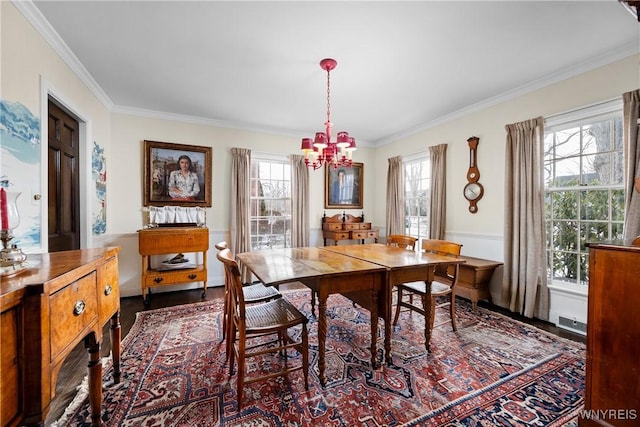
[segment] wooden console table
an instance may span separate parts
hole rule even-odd
[[[464,256],[460,256],[467,262],[460,264],[458,283],[456,287],[456,295],[471,300],[473,307],[473,311],[477,312],[477,303],[479,300],[486,299],[492,304],[492,300],[489,285],[495,269],[504,264],[500,262]]]
[[[120,381],[120,298],[118,274],[118,247],[58,252],[27,256],[28,270],[9,278],[2,277],[0,291],[0,324],[2,339],[0,350],[1,373],[0,378],[0,425],[5,426],[30,425],[43,425],[52,400],[55,396],[57,377],[65,359],[78,343],[82,341],[89,354],[88,372],[89,380],[89,396],[92,425],[100,425],[102,393],[102,368],[100,350],[104,325],[110,321],[112,326],[110,331],[115,384]]]
[[[148,306],[152,287],[194,282],[203,282],[202,298],[206,297],[207,281],[207,252],[209,248],[209,228],[197,227],[158,227],[138,231],[139,237],[139,252],[142,257],[142,266],[141,287],[144,304]],[[164,269],[152,268],[150,260],[152,255],[162,255],[178,253],[194,253],[201,252],[203,260],[201,264],[187,263],[188,268]]]
[[[340,240],[357,240],[361,243],[365,243],[365,239],[373,238],[377,244],[379,236],[379,230],[371,228],[371,222],[364,222],[364,215],[358,217],[348,214],[339,214],[329,217],[325,214],[322,219],[322,224],[324,245],[327,246],[327,240],[333,240],[336,246]]]

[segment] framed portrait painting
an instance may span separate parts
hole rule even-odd
[[[212,147],[188,145],[144,140],[144,206],[190,206],[211,207]]]
[[[329,209],[334,208],[343,208],[362,209],[363,205],[363,163],[354,163],[349,167],[342,167],[334,168],[329,165],[325,165],[325,208]]]

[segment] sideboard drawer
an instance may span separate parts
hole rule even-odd
[[[347,231],[343,231],[339,232],[330,231],[332,232],[325,232],[324,234],[324,238],[332,239],[332,240],[336,241],[340,240],[349,239],[351,234]]]
[[[323,225],[323,230],[328,231],[341,231],[343,230],[342,223],[326,223],[324,224]]]
[[[147,229],[139,231],[139,253],[146,255],[160,255],[180,252],[179,248],[189,248],[190,252],[207,251],[209,247],[209,233],[207,228],[202,228],[191,227],[187,228],[163,228]]]
[[[143,277],[144,284],[148,287],[153,286],[182,283],[207,281],[207,273],[206,269],[200,268],[195,269],[190,269],[170,271],[165,271],[157,272],[150,269]]]
[[[98,315],[96,296],[96,275],[94,271],[65,287],[51,296],[50,301],[51,349],[51,358],[52,362],[67,346],[74,346],[79,340],[81,332],[93,323],[97,321]]]
[[[360,230],[361,226],[360,228],[361,224],[359,223],[345,223],[344,225],[344,229],[347,230],[351,231],[352,230]]]
[[[371,230],[367,232],[367,237],[370,238],[379,238],[379,230]]]
[[[100,324],[106,323],[120,307],[120,298],[118,278],[118,262],[117,257],[113,257],[103,264],[97,270],[98,274],[97,279],[99,310],[99,318]]]
[[[351,234],[351,239],[366,239],[368,236],[368,232],[366,231],[352,231]]]
[[[363,230],[370,230],[371,228],[371,223],[360,223],[360,229]]]

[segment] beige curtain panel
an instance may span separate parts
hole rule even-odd
[[[625,180],[624,184],[625,192],[625,210],[624,233],[624,244],[630,245],[634,238],[640,235],[640,136],[638,130],[640,125],[639,121],[640,111],[640,89],[629,92],[623,94],[623,136],[625,167]]]
[[[291,210],[292,214],[291,225],[291,247],[304,247],[309,246],[309,236],[310,232],[309,221],[309,172],[308,168],[305,164],[303,155],[291,155],[291,196],[292,206]]]
[[[386,235],[395,234],[405,234],[404,215],[404,198],[403,175],[403,168],[401,155],[388,159],[387,190],[386,219]]]
[[[535,317],[548,320],[549,302],[547,283],[545,244],[543,163],[544,139],[543,118],[539,117],[528,121],[506,125],[505,190],[504,273],[502,291],[503,300],[510,310],[530,318]]]
[[[445,239],[446,221],[446,158],[447,144],[440,144],[429,148],[431,168],[431,185],[429,233],[430,238],[435,239]]]
[[[250,241],[250,182],[251,150],[239,148],[231,148],[232,165],[231,176],[231,250],[234,254],[251,251]],[[242,282],[246,283],[251,281],[251,273],[245,266],[241,266]]]

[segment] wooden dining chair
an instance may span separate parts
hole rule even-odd
[[[266,286],[261,283],[253,283],[249,284],[245,284],[242,288],[245,304],[252,304],[264,302],[283,297],[279,290],[272,286]],[[223,327],[222,340],[228,337],[229,320],[230,322],[229,312],[231,305],[229,300],[231,297],[228,280],[225,274],[224,293],[223,320]],[[217,250],[221,251],[228,248],[227,241],[221,241],[214,245]],[[231,342],[227,339],[227,357],[231,356],[229,350],[230,350]]]
[[[234,365],[237,360],[237,398],[238,412],[241,408],[244,384],[286,375],[297,370],[303,370],[305,389],[308,390],[308,368],[309,364],[308,345],[307,317],[302,313],[285,298],[281,298],[257,304],[247,305],[245,300],[239,267],[228,248],[218,252],[217,257],[224,265],[225,276],[230,288],[230,318],[228,335],[232,341],[232,348],[229,366],[229,376],[233,375]],[[264,355],[280,353],[284,360],[283,364],[275,371],[263,372],[278,365],[257,363],[257,368],[262,374],[253,371],[250,378],[246,378],[245,368],[247,359]],[[294,348],[302,357],[301,363],[290,367],[287,352]],[[290,328],[301,328],[296,333],[299,339],[294,339],[289,333]],[[267,339],[269,335],[275,336],[273,339]]]
[[[640,236],[638,236],[632,241],[631,245],[634,246],[640,246]]]
[[[386,237],[386,244],[391,246],[395,246],[405,248],[411,250],[415,250],[415,245],[418,239],[418,238],[411,236],[407,235],[391,234]]]
[[[455,290],[458,280],[459,264],[444,264],[436,266],[434,280],[430,283],[423,281],[410,282],[397,285],[397,296],[396,309],[393,323],[395,327],[399,318],[400,311],[404,308],[421,314],[426,317],[425,307],[430,303],[430,318],[425,320],[425,346],[428,351],[430,342],[426,342],[427,328],[432,329],[442,324],[434,325],[435,309],[449,305],[450,309],[451,324],[454,331],[457,331],[455,308]],[[422,241],[422,251],[454,257],[460,256],[462,244],[443,240],[428,239]],[[412,299],[408,301],[404,300],[405,295],[410,296],[416,295],[420,297],[421,305],[414,304]],[[445,303],[435,304],[443,297],[448,297]],[[430,298],[427,297],[427,286],[430,286]]]

